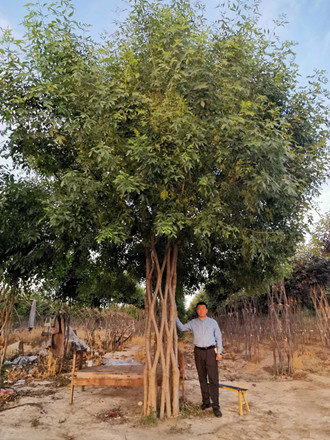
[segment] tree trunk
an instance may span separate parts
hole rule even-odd
[[[3,339],[3,347],[2,352],[0,356],[0,389],[2,385],[2,381],[3,377],[1,373],[6,354],[9,338],[11,327],[14,309],[14,305],[16,294],[16,284],[12,288],[8,288],[5,286],[1,288],[1,293],[0,298],[3,303],[3,307],[2,311],[0,315],[0,335]]]
[[[268,306],[271,334],[271,340],[273,351],[274,369],[275,375],[290,373],[291,374],[294,372],[293,357],[295,349],[295,341],[293,327],[294,324],[292,307],[288,301],[283,281],[281,284],[272,286],[268,295]],[[287,359],[287,365],[285,365],[285,359]]]
[[[315,311],[316,317],[316,321],[317,325],[320,335],[322,344],[329,347],[330,345],[330,309],[327,297],[326,292],[323,286],[315,284],[310,287],[310,293],[313,303]]]
[[[175,296],[177,277],[178,244],[168,240],[162,265],[159,261],[154,241],[152,241],[150,248],[146,250],[146,298],[145,302],[146,324],[145,328],[146,350],[146,361],[144,375],[144,416],[157,413],[161,419],[178,415],[179,411],[179,377],[177,343],[177,335],[175,322],[176,316],[176,307]],[[161,381],[159,406],[157,400],[157,382],[161,376]]]

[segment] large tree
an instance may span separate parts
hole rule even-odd
[[[264,282],[276,273],[301,237],[303,228],[303,215],[325,174],[327,115],[323,100],[322,77],[315,78],[308,89],[298,90],[297,73],[290,44],[267,39],[267,34],[258,29],[256,7],[232,8],[237,16],[233,19],[224,16],[211,28],[206,25],[202,9],[193,7],[188,0],[176,0],[161,3],[144,0],[132,1],[129,17],[113,36],[106,36],[101,44],[92,43],[83,26],[72,20],[69,0],[47,6],[45,11],[33,7],[24,22],[26,33],[23,41],[15,41],[7,30],[2,45],[0,96],[2,121],[11,129],[6,148],[14,160],[36,170],[53,184],[54,198],[48,207],[53,226],[76,242],[87,236],[100,243],[110,243],[122,252],[120,257],[140,261],[142,249],[145,256],[146,300],[146,354],[144,411],[146,415],[157,408],[156,375],[160,363],[163,376],[159,412],[161,418],[177,414],[179,410],[175,295],[178,261],[185,275],[189,270],[226,270],[228,282],[249,286],[255,272],[259,281]],[[187,279],[181,275],[180,284]]]

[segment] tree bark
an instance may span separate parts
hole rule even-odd
[[[160,264],[154,240],[152,240],[150,247],[146,251],[146,295],[145,304],[146,322],[145,329],[146,351],[146,361],[144,373],[144,415],[147,416],[153,413],[158,413],[161,420],[167,417],[176,416],[179,412],[179,376],[177,346],[177,335],[175,322],[176,316],[176,308],[175,295],[177,279],[178,244],[169,240],[167,243],[162,263]],[[159,406],[157,400],[157,379],[161,375],[161,381]]]
[[[315,311],[316,316],[316,320],[317,326],[319,331],[322,344],[329,347],[330,345],[330,309],[327,297],[326,292],[323,286],[316,284],[310,287],[310,293],[313,303]]]
[[[11,327],[14,309],[14,305],[16,294],[16,288],[17,290],[16,284],[11,288],[7,288],[7,286],[1,287],[1,298],[3,302],[4,306],[2,312],[0,316],[0,336],[3,336],[4,344],[0,358],[0,388],[2,385],[2,380],[3,376],[1,374],[2,369],[6,354],[9,338]]]

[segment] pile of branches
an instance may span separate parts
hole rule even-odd
[[[120,350],[123,346],[132,336],[136,329],[136,320],[127,314],[111,310],[102,310],[85,308],[75,312],[71,316],[71,326],[77,330],[77,333],[80,338],[85,341],[92,351],[104,352]]]

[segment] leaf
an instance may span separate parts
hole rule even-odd
[[[169,196],[169,195],[167,190],[163,190],[160,194],[160,198],[163,200],[166,200]]]

